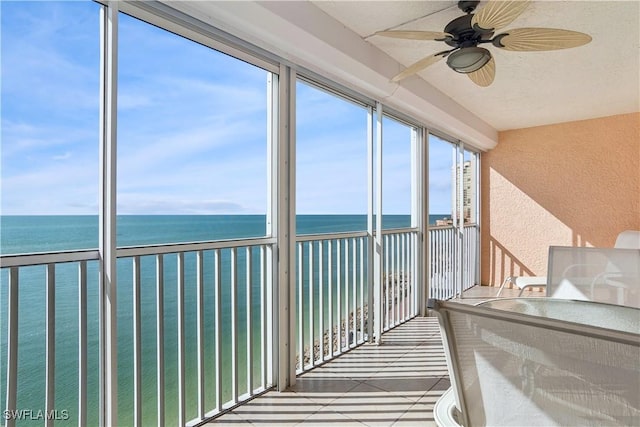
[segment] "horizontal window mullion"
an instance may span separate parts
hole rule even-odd
[[[274,55],[202,21],[188,15],[163,3],[159,2],[122,1],[119,10],[131,16],[208,47],[278,75],[279,69],[279,59]]]

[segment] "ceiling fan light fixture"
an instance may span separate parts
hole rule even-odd
[[[490,52],[486,49],[478,47],[466,47],[452,53],[447,57],[447,65],[455,71],[461,73],[469,73],[477,71],[489,62],[491,58]]]

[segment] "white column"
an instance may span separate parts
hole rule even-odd
[[[374,177],[375,173],[374,150],[374,111],[372,107],[368,107],[367,116],[367,194],[368,198],[367,207],[367,291],[368,298],[367,305],[367,315],[368,319],[367,326],[367,331],[368,339],[371,344],[374,340],[374,319],[377,314],[374,308],[375,278],[376,276],[374,252],[375,245],[374,230],[374,212],[375,184]]]
[[[382,104],[378,102],[376,105],[376,164],[375,172],[376,184],[376,201],[375,212],[376,220],[374,254],[374,275],[373,279],[375,306],[374,319],[375,339],[378,344],[382,344],[382,331],[383,327],[382,310],[382,273],[383,249],[382,222],[382,145],[383,142],[382,137]]]
[[[464,146],[462,142],[459,142],[457,146],[457,160],[456,175],[457,183],[456,187],[457,213],[456,211],[457,219],[456,250],[457,278],[459,297],[462,298],[464,286],[463,284],[464,272],[464,207],[463,192],[464,184],[463,180],[464,174]]]
[[[476,270],[475,284],[480,285],[481,283],[481,252],[482,248],[481,243],[482,230],[481,223],[481,174],[480,175],[481,167],[481,154],[477,152],[474,156],[475,164],[475,169],[473,174],[475,181],[475,201],[474,199],[475,212],[474,219],[477,225],[476,230],[477,241],[476,242],[476,254],[475,258]]]
[[[429,296],[430,261],[429,246],[429,175],[429,136],[427,128],[421,128],[416,133],[415,138],[411,138],[415,141],[415,153],[412,157],[416,159],[416,169],[415,178],[417,182],[414,196],[417,200],[414,214],[417,218],[418,233],[416,258],[417,262],[417,289],[418,313],[421,317],[426,315],[426,303]]]
[[[277,88],[274,94],[277,116],[272,123],[277,124],[273,126],[275,132],[272,136],[272,208],[271,212],[275,220],[272,231],[277,239],[277,255],[274,260],[277,264],[276,298],[277,320],[277,336],[275,340],[278,344],[277,353],[277,388],[281,391],[294,384],[296,376],[295,357],[295,335],[296,325],[295,320],[295,252],[296,223],[295,214],[295,96],[296,72],[281,64]]]
[[[116,131],[117,109],[116,101],[117,95],[117,58],[118,2],[114,1],[101,9],[101,30],[100,119],[100,194],[99,233],[99,247],[101,267],[100,288],[100,425],[105,426],[117,425],[117,320],[116,279],[117,275],[116,262],[116,166],[117,152]]]
[[[270,237],[277,237],[278,201],[278,138],[279,78],[277,74],[267,73],[267,80],[267,160],[267,200],[266,223],[266,235]],[[266,322],[263,340],[267,334],[265,353],[267,360],[265,364],[267,372],[262,374],[265,380],[265,387],[275,383],[278,370],[277,358],[278,352],[279,333],[278,328],[279,320],[275,318],[275,301],[279,301],[277,294],[279,287],[274,285],[279,281],[277,250],[278,246],[267,246],[264,257],[266,283],[263,289],[267,297],[262,299],[265,304],[263,320]]]

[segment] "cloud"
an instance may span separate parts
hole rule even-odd
[[[2,72],[3,82],[2,89],[3,103],[10,108],[3,107],[3,115],[7,114],[8,110],[20,109],[24,112],[47,112],[54,115],[61,106],[65,111],[74,110],[98,110],[99,54],[99,34],[97,30],[99,6],[56,2],[39,3],[33,2],[3,2],[2,21]]]
[[[61,161],[70,159],[72,157],[72,153],[70,152],[66,152],[64,153],[59,155],[55,155],[51,158],[56,161]]]
[[[265,213],[267,204],[267,72],[127,16],[121,14],[118,95],[118,213],[231,213]],[[99,173],[98,154],[99,64],[97,3],[6,2],[3,6],[2,98],[3,102],[2,133],[1,208],[3,214],[97,214]],[[300,82],[297,86],[297,205],[301,213],[366,213],[367,193],[367,114],[365,108]],[[384,183],[385,213],[408,213],[410,206],[410,151],[408,127],[385,119]],[[442,191],[450,180],[450,145],[436,146],[430,157],[434,166],[431,184]]]
[[[118,95],[117,102],[117,106],[120,111],[125,110],[135,109],[152,105],[152,101],[147,94],[143,94],[129,93],[122,91]]]
[[[144,194],[129,194],[127,195],[121,195],[118,201],[118,214],[147,214],[151,213],[158,214],[222,214],[241,214],[250,213],[246,207],[234,201],[228,200],[198,200],[182,199],[169,195],[165,197],[155,197]]]
[[[99,179],[99,170],[97,160],[95,163],[75,162],[50,162],[47,166],[37,169],[30,169],[10,175],[6,174],[3,166],[3,175],[0,184],[0,208],[3,215],[52,214],[97,214],[98,189]]]

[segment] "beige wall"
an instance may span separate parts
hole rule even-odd
[[[612,247],[618,233],[627,229],[640,230],[640,112],[597,119],[500,132],[498,146],[482,156],[482,284],[499,285],[507,275],[546,275],[548,251],[549,245]]]

